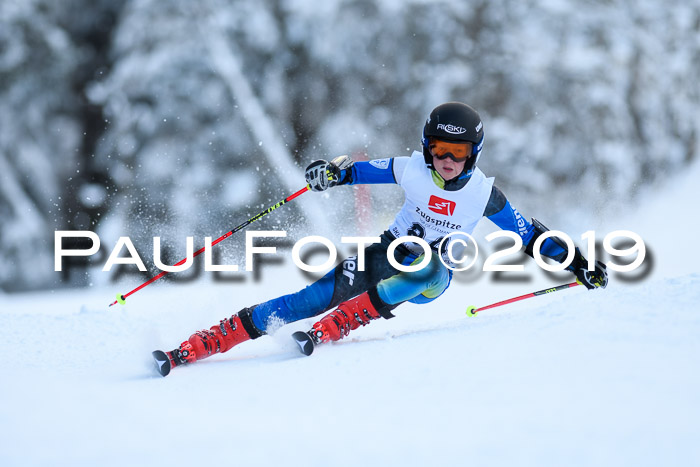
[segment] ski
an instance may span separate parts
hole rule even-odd
[[[292,337],[299,347],[301,353],[307,356],[311,355],[313,353],[315,346],[315,342],[312,336],[307,332],[297,331],[292,334]]]
[[[157,350],[152,352],[156,368],[160,375],[164,377],[168,375],[171,369],[171,363],[169,358],[167,354],[161,350]]]

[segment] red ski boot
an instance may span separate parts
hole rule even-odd
[[[226,352],[242,342],[259,337],[264,334],[253,324],[251,315],[253,306],[243,310],[227,319],[221,320],[219,325],[213,326],[208,330],[197,331],[177,348],[169,352],[155,351],[153,354],[159,373],[165,377],[170,371],[174,367],[204,359],[214,354]]]
[[[301,352],[309,356],[317,344],[340,340],[358,327],[367,325],[370,321],[383,317],[388,319],[394,316],[390,311],[394,306],[386,305],[379,297],[375,288],[354,298],[342,303],[334,310],[326,315],[313,325],[312,329],[307,332],[295,332],[292,336],[300,347]]]

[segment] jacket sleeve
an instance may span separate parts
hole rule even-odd
[[[341,176],[342,184],[356,185],[359,184],[385,184],[390,183],[397,184],[400,180],[409,158],[407,157],[398,157],[396,158],[379,159],[370,161],[362,161],[354,162]]]
[[[500,189],[493,185],[490,197],[483,215],[503,230],[508,230],[519,234],[525,247],[525,251],[529,256],[533,256],[532,250],[536,239],[541,233],[529,222],[522,216],[516,208],[512,206]],[[567,255],[567,250],[549,236],[542,244],[540,249],[540,253],[559,262],[563,261]]]

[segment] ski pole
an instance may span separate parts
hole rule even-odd
[[[268,214],[288,202],[294,199],[309,190],[309,186],[308,185],[272,206],[249,219],[212,242],[211,245],[212,247],[227,238]],[[117,294],[117,299],[109,305],[110,307],[118,303],[123,305],[126,298],[143,288],[166,275],[169,271],[161,271],[160,273],[148,280],[126,294]],[[193,253],[193,258],[204,252],[206,248],[206,246]],[[185,263],[188,258],[184,258],[173,266],[179,266]]]
[[[550,288],[541,290],[516,297],[502,301],[478,308],[473,306],[469,306],[466,312],[468,317],[476,316],[477,312],[484,310],[504,305],[518,301],[538,296],[563,290],[580,285],[580,282],[576,281],[570,283],[564,284]]]

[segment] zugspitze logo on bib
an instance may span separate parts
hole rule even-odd
[[[438,197],[432,194],[429,200],[429,209],[434,212],[443,215],[452,216],[454,212],[456,206],[455,202]]]
[[[438,130],[442,130],[448,133],[453,134],[462,134],[466,132],[466,128],[450,124],[444,125],[446,124],[438,124],[437,127]]]

